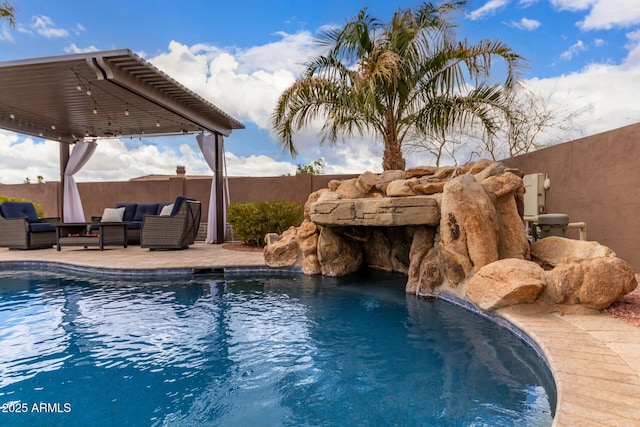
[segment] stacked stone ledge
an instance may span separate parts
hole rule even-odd
[[[524,186],[521,171],[507,168],[500,162],[480,160],[460,167],[417,167],[405,171],[365,172],[357,178],[331,181],[327,188],[312,193],[305,204],[303,224],[288,230],[281,236],[268,236],[264,254],[265,261],[270,267],[300,266],[304,274],[335,276],[350,274],[364,267],[407,274],[406,292],[422,297],[435,297],[443,291],[468,300],[485,310],[495,310],[509,305],[538,302],[551,307],[579,305],[598,310],[605,308],[638,285],[633,270],[611,250],[595,242],[585,242],[557,237],[549,237],[530,244],[524,226],[523,217]]]

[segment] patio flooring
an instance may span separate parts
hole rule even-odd
[[[532,306],[502,308],[499,313],[514,325],[522,330],[538,344],[547,358],[556,383],[558,398],[554,426],[640,426],[640,329],[603,314],[567,314],[549,313]],[[144,270],[185,269],[210,270],[238,267],[266,268],[261,252],[247,252],[225,249],[223,245],[209,245],[199,242],[186,251],[151,251],[135,246],[124,248],[108,247],[103,251],[73,247],[64,248],[59,252],[54,249],[26,251],[0,249],[0,262],[46,262],[109,270]]]

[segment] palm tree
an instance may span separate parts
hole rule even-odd
[[[281,146],[293,155],[297,154],[292,135],[317,118],[324,119],[321,143],[328,139],[333,145],[341,138],[359,135],[374,135],[384,143],[383,169],[404,169],[406,164],[402,150],[404,139],[428,138],[469,122],[480,123],[489,133],[496,129],[496,115],[508,113],[508,91],[515,83],[522,58],[502,42],[483,40],[475,44],[455,39],[450,13],[461,10],[466,1],[456,1],[436,6],[426,2],[417,10],[397,10],[389,23],[383,23],[362,10],[342,28],[326,31],[319,40],[328,52],[307,63],[306,73],[280,96],[272,118]],[[506,76],[502,84],[488,83],[493,58],[502,59],[506,65]],[[475,82],[472,87],[467,81]]]
[[[17,26],[16,25],[15,18],[15,14],[16,10],[15,7],[10,4],[9,4],[7,0],[4,0],[0,6],[0,18],[8,20],[10,25],[13,27]]]

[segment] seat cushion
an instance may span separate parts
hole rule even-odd
[[[126,209],[124,206],[119,208],[104,208],[103,214],[101,218],[101,222],[123,222],[123,217]]]
[[[173,211],[174,204],[171,204],[163,206],[159,213],[159,216],[170,216],[172,211]]]
[[[52,225],[48,223],[40,222],[36,222],[32,223],[29,223],[29,231],[33,233],[50,232],[55,232],[56,228]]]
[[[125,211],[122,220],[127,222],[129,221],[133,221],[135,215],[137,204],[135,203],[119,203],[121,204],[116,204],[116,208],[118,208],[125,207]]]
[[[137,204],[136,211],[132,221],[142,221],[145,215],[157,215],[158,211],[158,203],[154,203],[150,204]]]
[[[27,218],[28,223],[37,223],[40,221],[34,206],[32,203],[26,202],[5,202],[0,205],[0,211],[3,217],[7,219],[12,218]]]

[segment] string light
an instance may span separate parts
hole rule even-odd
[[[156,127],[160,127],[160,124],[158,120],[156,123]]]
[[[82,87],[80,83],[78,83],[76,87],[77,91],[82,91]]]
[[[52,124],[51,127],[52,130],[55,130],[56,128],[55,124]]]
[[[128,107],[127,107],[124,113],[125,116],[129,116],[130,113],[129,112]]]
[[[15,119],[15,114],[11,113],[9,116],[10,119],[13,120]]]

